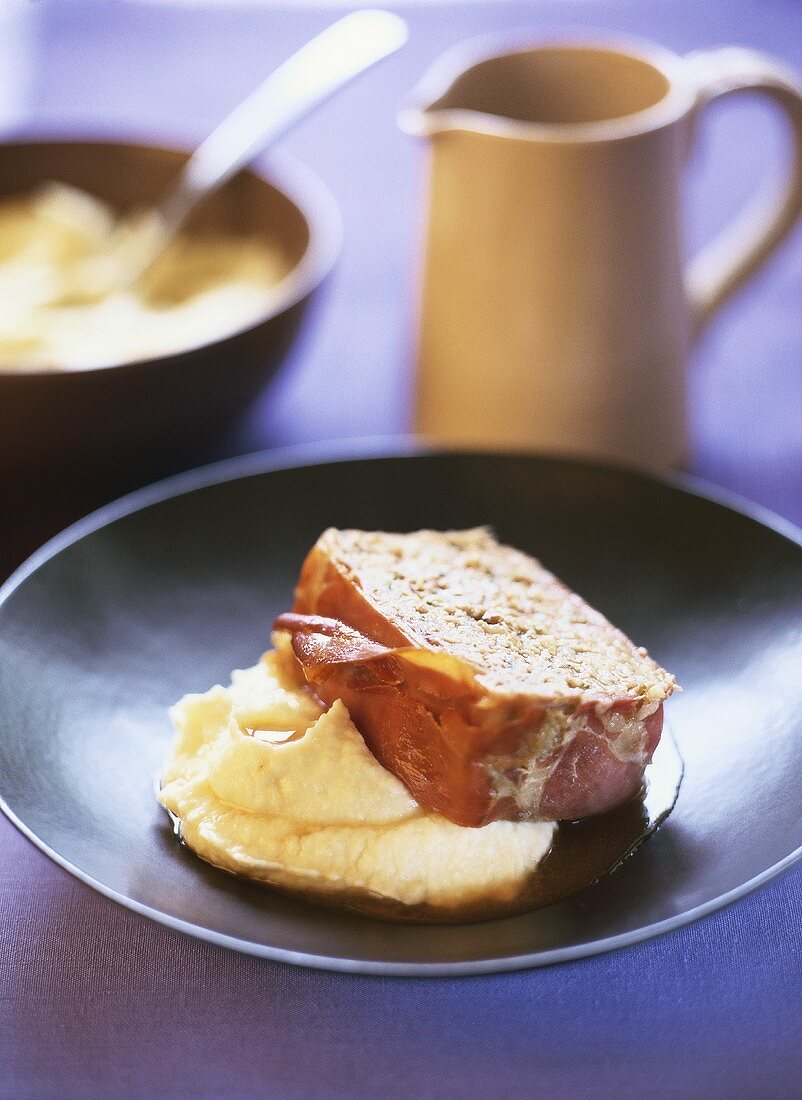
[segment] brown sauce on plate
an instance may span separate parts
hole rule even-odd
[[[639,797],[604,814],[578,821],[560,823],[551,850],[538,867],[526,891],[530,903],[529,908],[537,908],[554,903],[591,885],[615,870],[658,829],[672,811],[677,799],[683,773],[683,763],[670,732],[665,729],[652,762],[646,769],[643,788]]]

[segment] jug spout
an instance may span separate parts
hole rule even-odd
[[[520,103],[528,92],[527,71],[532,48],[516,40],[481,37],[456,45],[434,62],[401,106],[397,119],[400,129],[413,136],[431,138],[445,132],[488,133],[503,137],[521,136],[521,130],[529,130],[531,121]]]
[[[397,121],[400,129],[411,136],[429,138],[448,131],[481,129],[479,121],[484,113],[480,102],[464,86],[466,82],[471,83],[471,73],[478,63],[478,42],[467,42],[452,48],[436,60],[409,94],[399,110]],[[486,40],[482,45],[487,48]]]
[[[398,113],[398,124],[403,131],[414,136],[431,138],[438,134],[453,131],[493,134],[503,136],[520,136],[522,129],[529,129],[532,121],[522,102],[530,92],[529,68],[532,46],[516,40],[483,37],[458,44],[437,59],[409,94]]]
[[[419,106],[410,103],[402,106],[397,115],[398,126],[405,133],[413,137],[432,138],[438,134],[457,128],[464,129],[464,126],[456,127],[454,121],[450,116],[454,113],[439,109],[434,105]]]
[[[399,110],[397,117],[399,128],[405,133],[413,137],[430,138],[449,130],[470,128],[470,118],[458,118],[457,115],[464,116],[467,112],[456,112],[439,98],[430,101],[425,98],[425,90],[420,83]]]

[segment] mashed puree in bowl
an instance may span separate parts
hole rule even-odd
[[[465,828],[419,806],[402,783],[373,757],[340,700],[326,710],[299,684],[283,654],[270,650],[254,668],[233,672],[230,687],[216,686],[204,694],[185,696],[170,712],[178,733],[165,770],[159,800],[180,822],[182,840],[203,859],[230,872],[319,897],[371,898],[375,901],[448,910],[515,899],[551,846],[554,824],[500,821],[478,828]]]
[[[138,243],[152,228],[146,217],[127,219],[121,224],[116,213],[98,199],[60,183],[48,183],[29,195],[0,202],[0,369],[72,369],[102,366],[161,356],[218,339],[257,321],[267,308],[273,288],[287,274],[288,260],[263,240],[229,233],[179,234],[134,287],[119,289],[127,258],[135,257]]]

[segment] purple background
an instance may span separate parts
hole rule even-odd
[[[0,820],[0,1097],[159,1096],[511,1096],[790,1097],[802,1094],[802,869],[698,925],[617,954],[551,969],[490,978],[410,981],[329,975],[247,958],[182,937],[118,908],[67,877]],[[394,107],[432,59],[453,42],[486,31],[585,25],[642,33],[680,51],[727,42],[761,47],[802,68],[802,4],[764,0],[569,3],[455,5],[409,8],[413,37],[404,51],[310,119],[285,144],[329,182],[343,209],[347,242],[335,280],[287,368],[238,431],[206,456],[314,439],[399,432],[407,426],[411,301],[422,163],[419,148],[395,131]],[[195,7],[44,0],[33,5],[14,5],[0,17],[0,121],[7,132],[40,130],[146,134],[195,140],[252,88],[273,65],[333,17],[336,10],[228,4]],[[799,230],[779,255],[720,315],[700,343],[691,375],[696,471],[802,522],[802,236]],[[702,130],[688,180],[689,247],[709,237],[738,207],[784,143],[765,106],[744,102],[713,109]],[[56,513],[46,509],[61,493],[56,473],[41,494],[42,530]],[[14,545],[16,518],[0,526],[0,548]]]

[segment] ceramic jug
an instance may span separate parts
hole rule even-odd
[[[694,337],[722,304],[761,264],[791,228],[802,210],[802,98],[796,76],[776,60],[744,48],[720,48],[681,57],[651,43],[593,38],[512,47],[481,41],[460,46],[437,62],[400,113],[401,128],[429,139],[431,149],[427,225],[417,353],[416,430],[429,438],[452,445],[528,448],[583,454],[654,467],[681,465],[688,457],[685,370]],[[777,188],[762,192],[722,234],[687,263],[682,259],[681,178],[699,112],[715,98],[755,90],[775,101],[790,120],[795,152]]]

